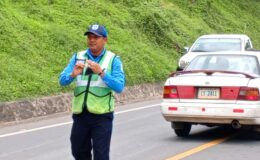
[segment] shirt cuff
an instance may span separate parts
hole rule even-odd
[[[72,81],[74,78],[71,77],[71,74],[68,74],[66,77],[66,81]]]
[[[109,79],[109,75],[105,72],[103,77],[101,79],[105,82],[107,82]]]

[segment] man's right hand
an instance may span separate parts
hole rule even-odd
[[[84,64],[80,63],[76,63],[78,64],[75,64],[72,74],[70,75],[73,79],[74,78],[78,75],[82,73],[84,66]]]

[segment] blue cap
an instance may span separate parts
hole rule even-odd
[[[97,24],[92,24],[94,25],[91,25],[88,29],[84,34],[85,35],[89,35],[87,34],[92,33],[98,36],[107,37],[107,31],[105,27],[101,25]]]

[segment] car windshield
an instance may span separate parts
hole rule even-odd
[[[237,38],[201,38],[195,43],[191,50],[193,52],[207,52],[224,51],[240,51],[241,49],[241,40]]]
[[[191,63],[184,69],[187,70],[219,70],[228,71],[241,72],[249,74],[255,74],[259,75],[259,64],[257,58],[257,57],[249,55],[201,55],[196,57],[191,61]]]

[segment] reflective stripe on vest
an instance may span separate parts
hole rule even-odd
[[[89,88],[88,95],[86,95],[86,87],[87,87],[89,75],[78,75],[76,78],[76,86],[74,90],[74,95],[72,103],[72,112],[76,114],[81,113],[84,106],[87,106],[88,111],[92,113],[99,114],[101,114],[111,112],[114,110],[114,100],[113,91],[105,84],[101,78],[101,77],[96,74],[92,74]],[[111,73],[112,62],[115,56],[115,54],[109,51],[106,51],[101,59],[99,63],[102,69],[105,69],[106,73]],[[87,59],[86,55],[86,51],[82,51],[77,54],[77,59],[82,59],[86,60]],[[86,96],[87,96],[86,104],[85,105],[83,104],[85,97]],[[87,68],[85,67],[83,71],[84,74]]]

